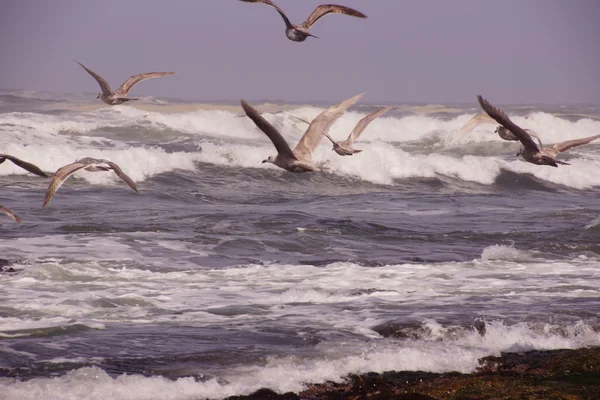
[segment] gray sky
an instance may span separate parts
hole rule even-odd
[[[289,41],[285,36],[283,21],[274,9],[264,5],[227,0],[1,0],[0,5],[0,88],[69,92],[98,92],[99,88],[92,78],[71,59],[77,59],[107,79],[114,89],[133,73],[156,71],[176,71],[178,75],[142,82],[131,94],[206,100],[266,99],[290,101],[337,101],[366,90],[365,102],[475,102],[475,94],[480,93],[497,103],[600,103],[600,0],[338,0],[343,4],[360,10],[370,17],[365,20],[341,16],[328,16],[318,22],[310,31],[321,38],[298,43]],[[322,0],[275,0],[293,22],[301,23]]]

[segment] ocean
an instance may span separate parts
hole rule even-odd
[[[480,358],[503,352],[600,346],[600,140],[560,155],[572,165],[555,168],[526,163],[516,157],[520,144],[501,140],[489,123],[460,138],[455,134],[479,109],[475,103],[458,105],[403,105],[372,123],[355,146],[364,152],[350,157],[339,157],[325,138],[313,156],[323,172],[294,174],[260,162],[276,150],[235,103],[204,104],[168,99],[143,98],[139,103],[108,107],[90,94],[67,94],[0,90],[0,151],[32,162],[49,173],[84,156],[113,160],[137,183],[138,195],[112,173],[80,172],[64,184],[46,208],[40,208],[50,179],[34,176],[6,161],[0,167],[0,205],[11,208],[24,222],[20,226],[5,216],[0,219],[0,258],[12,261],[15,272],[0,273],[0,399],[220,399],[268,388],[278,392],[301,391],[306,384],[343,380],[348,374],[387,371],[474,372]],[[600,133],[600,107],[591,105],[512,105],[502,107],[523,127],[535,130],[546,145]],[[263,104],[251,101],[294,147],[306,127],[292,116],[311,119],[330,104]],[[329,134],[341,141],[361,117],[379,107],[365,97],[333,126]]]

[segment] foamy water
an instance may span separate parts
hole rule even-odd
[[[267,387],[281,393],[302,390],[307,384],[343,380],[348,374],[397,370],[441,372],[476,370],[479,358],[503,352],[600,346],[600,231],[598,227],[599,143],[579,148],[560,156],[572,165],[555,168],[535,166],[517,159],[518,144],[503,141],[493,133],[494,125],[483,125],[459,139],[455,132],[477,112],[471,108],[424,113],[424,108],[394,110],[372,123],[357,145],[364,152],[351,157],[338,157],[324,140],[313,156],[325,171],[317,174],[291,174],[260,162],[275,151],[266,137],[249,120],[232,110],[192,110],[169,101],[169,112],[157,111],[161,100],[147,99],[154,112],[128,106],[94,109],[86,97],[66,96],[50,104],[45,94],[18,93],[2,99],[12,105],[0,113],[0,151],[30,161],[50,172],[81,157],[105,158],[117,163],[137,183],[141,194],[132,193],[113,173],[80,172],[63,186],[47,209],[40,206],[49,180],[33,176],[7,162],[0,165],[1,201],[25,221],[20,227],[5,217],[0,223],[0,257],[12,261],[15,273],[0,274],[0,399],[153,399],[158,392],[163,399],[225,398]],[[555,116],[555,108],[538,108],[524,114],[515,109],[514,121],[538,132],[546,144],[597,134],[600,122],[591,118]],[[323,108],[305,106],[264,114],[294,146],[306,127],[292,116],[313,119]],[[359,105],[333,125],[331,136],[342,140],[371,108]]]
[[[88,259],[63,262],[53,259],[30,265],[24,273],[4,279],[4,286],[9,288],[6,304],[14,304],[10,313],[21,317],[0,318],[0,331],[5,339],[39,335],[41,331],[62,330],[78,326],[85,330],[105,330],[107,325],[117,323],[219,326],[252,331],[264,325],[265,318],[296,329],[295,335],[309,338],[311,329],[346,332],[351,335],[344,339],[326,338],[317,345],[311,357],[269,355],[258,365],[234,365],[214,378],[205,379],[149,377],[126,375],[110,376],[99,366],[81,367],[59,377],[34,379],[24,382],[2,379],[6,398],[90,399],[113,398],[142,399],[152,398],[157,390],[172,399],[221,398],[237,394],[247,394],[266,386],[280,392],[301,391],[307,382],[342,381],[347,374],[401,370],[472,372],[477,367],[479,358],[499,352],[600,346],[600,332],[593,322],[580,320],[566,327],[558,321],[554,322],[503,322],[485,312],[472,315],[481,325],[478,329],[438,323],[436,319],[445,318],[443,309],[468,302],[467,308],[486,308],[500,310],[504,317],[527,317],[526,305],[555,300],[558,287],[562,297],[597,299],[600,294],[600,275],[597,268],[598,260],[582,258],[558,262],[508,246],[491,246],[483,250],[481,257],[469,262],[389,265],[373,268],[342,262],[319,267],[300,265],[251,265],[222,269],[195,269],[172,272],[154,272],[131,265],[132,260],[147,266],[145,257],[109,240],[98,251],[111,247],[114,258],[106,259],[99,254]],[[384,337],[378,331],[393,315],[420,322],[417,327],[405,324],[414,337],[404,340]],[[70,355],[67,347],[59,350],[62,356],[45,361],[50,363],[103,364],[101,359]],[[20,357],[36,359],[35,354],[22,353]],[[206,369],[198,367],[194,374],[206,373]],[[28,295],[34,290],[37,294],[34,299]],[[514,310],[506,306],[513,302]]]
[[[0,143],[5,151],[20,157],[36,158],[39,167],[52,171],[73,159],[85,156],[113,159],[128,170],[134,181],[140,182],[157,174],[178,169],[196,170],[195,161],[234,168],[276,168],[259,162],[274,153],[272,145],[250,120],[232,112],[215,110],[165,114],[144,111],[128,106],[102,108],[96,111],[55,115],[26,112],[13,112],[0,115]],[[531,174],[540,180],[577,189],[600,186],[600,158],[595,155],[600,144],[593,144],[571,150],[565,157],[574,168],[541,168],[516,159],[519,144],[505,142],[493,133],[494,124],[481,125],[468,135],[458,137],[455,132],[474,115],[469,113],[443,118],[424,115],[393,116],[393,112],[371,123],[368,133],[361,137],[364,151],[350,159],[338,157],[326,142],[314,153],[314,159],[330,173],[375,183],[392,185],[399,179],[448,177],[491,186],[503,171]],[[515,122],[538,132],[546,145],[596,134],[600,129],[600,121],[584,118],[573,122],[542,112],[534,112],[526,116],[514,117]],[[296,110],[264,115],[267,119],[284,132],[291,145],[295,145],[306,128],[295,116],[311,120],[324,109],[304,107]],[[185,138],[195,144],[194,154],[179,151],[168,154],[139,140],[132,141],[123,131],[140,130],[141,138],[157,136],[160,131],[174,138]],[[331,136],[342,140],[365,113],[350,111],[332,127]],[[27,173],[9,164],[0,170],[0,175]],[[482,143],[491,143],[502,148],[493,155],[480,147]],[[96,179],[84,174],[84,178],[93,183],[107,184],[106,179]],[[570,173],[574,169],[578,170],[577,177]]]

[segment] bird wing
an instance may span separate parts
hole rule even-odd
[[[307,124],[310,125],[310,121],[306,120],[302,118],[300,118],[296,116],[291,116],[295,119],[299,121]]]
[[[0,163],[4,161],[4,159],[8,159],[16,165],[36,175],[44,177],[48,177],[49,176],[45,173],[38,167],[33,164],[24,161],[12,156],[4,154],[0,154],[0,159],[2,160]]]
[[[358,140],[358,139],[362,133],[370,123],[387,112],[393,108],[393,106],[388,106],[369,114],[361,119],[357,124],[344,143],[351,146],[354,141]]]
[[[479,113],[473,117],[466,123],[460,129],[457,133],[457,135],[461,136],[466,134],[470,132],[478,126],[482,124],[491,123],[495,123],[495,120],[486,113]]]
[[[312,153],[318,145],[323,135],[327,133],[336,120],[342,116],[344,112],[360,98],[365,94],[363,93],[352,97],[324,111],[313,120],[295,148],[293,152],[304,158],[310,159]]]
[[[3,206],[0,206],[0,213],[2,213],[10,217],[16,222],[19,224],[22,222],[20,218],[9,209]]]
[[[543,147],[543,144],[540,137],[532,130],[530,129],[524,129],[525,132],[538,141],[538,145],[540,149],[541,148]]]
[[[316,6],[316,8],[302,25],[303,29],[310,29],[318,20],[326,15],[333,14],[342,14],[362,18],[368,18],[365,14],[351,8],[339,5],[328,4]]]
[[[597,135],[589,137],[583,138],[568,141],[557,143],[550,147],[557,152],[564,152],[572,148],[587,144],[595,140],[600,138],[600,135]]]
[[[64,166],[57,170],[52,179],[48,187],[47,191],[42,207],[43,208],[48,204],[62,184],[71,176],[76,172],[93,164],[77,161],[73,163]]]
[[[241,1],[251,3],[260,3],[268,5],[276,9],[283,19],[287,27],[290,28],[293,26],[288,18],[281,8],[280,8],[270,0],[239,0]]]
[[[118,165],[112,162],[108,161],[107,162],[107,163],[112,169],[119,178],[121,179],[131,188],[137,193],[139,193],[139,192],[136,186],[130,177],[124,173]]]
[[[103,94],[108,95],[112,94],[112,91],[107,81],[99,75],[93,71],[89,69],[82,64],[76,60],[73,60],[76,62],[90,74],[97,81],[101,88]]]
[[[335,140],[326,132],[323,132],[324,136],[331,141],[332,144],[336,144]]]
[[[277,151],[280,155],[294,159],[297,159],[297,157],[277,129],[274,127],[265,119],[251,106],[243,100],[241,100],[241,105],[247,115],[269,138],[271,140]]]
[[[516,136],[526,149],[533,151],[539,151],[539,148],[529,134],[510,120],[506,113],[490,104],[489,102],[480,95],[477,95],[478,101],[483,110],[498,123],[503,126]]]
[[[150,72],[148,73],[143,73],[131,76],[115,91],[115,94],[119,96],[127,96],[127,95],[134,85],[148,79],[158,78],[175,74],[175,72]]]

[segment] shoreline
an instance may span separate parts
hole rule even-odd
[[[591,400],[600,398],[600,347],[589,348],[554,350],[536,350],[523,353],[502,353],[500,357],[490,356],[479,359],[480,366],[474,373],[466,374],[456,372],[440,373],[433,373],[418,371],[390,371],[382,373],[370,373],[348,376],[343,383],[328,382],[321,384],[309,384],[303,392],[278,394],[268,389],[262,389],[250,395],[229,397],[225,400],[307,400],[362,399],[427,400],[528,399],[544,400],[548,399]]]

